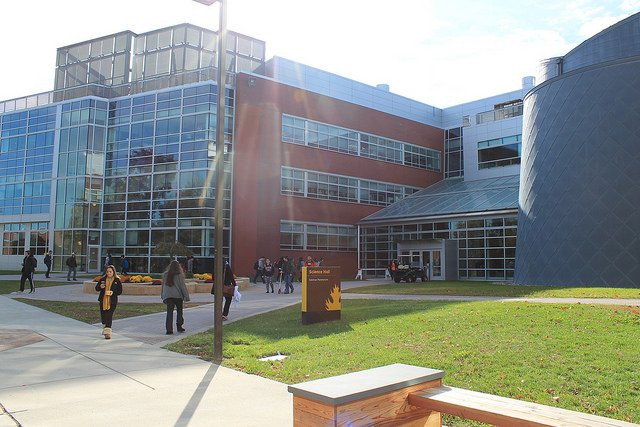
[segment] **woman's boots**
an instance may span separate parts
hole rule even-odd
[[[111,337],[112,329],[107,327],[106,326],[103,330],[103,334],[106,340],[107,339],[111,339]]]

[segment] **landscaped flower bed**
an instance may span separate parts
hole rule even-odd
[[[121,275],[119,276],[121,283],[126,284],[130,283],[135,284],[161,285],[162,281],[159,279],[154,279],[150,276],[146,275]],[[96,276],[93,281],[98,282],[103,276]]]
[[[211,283],[213,282],[213,278],[212,274],[208,273],[203,273],[205,274],[193,274],[193,278],[199,280],[205,281],[207,283]]]
[[[123,295],[160,295],[161,291],[161,286],[153,286],[156,285],[161,285],[161,280],[153,278],[151,282],[133,282],[128,278],[129,281],[123,283]],[[201,279],[194,280],[188,278],[185,283],[190,294],[197,293],[210,293],[211,287],[211,280],[204,281]],[[83,282],[83,293],[95,294],[95,284],[101,277],[100,275],[93,280]],[[236,278],[237,284],[240,290],[246,289],[250,287],[249,278]],[[124,276],[120,276],[122,281]]]

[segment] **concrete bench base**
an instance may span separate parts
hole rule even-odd
[[[156,285],[137,283],[123,283],[123,295],[160,295],[161,291],[161,285]],[[186,285],[189,293],[211,293],[212,283],[207,283],[188,279]],[[96,282],[92,281],[85,281],[83,284],[83,293],[88,293],[92,294],[96,293],[95,288]],[[250,285],[249,278],[237,278],[236,281],[240,291],[247,289]]]

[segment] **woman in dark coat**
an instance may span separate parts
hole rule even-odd
[[[234,275],[228,263],[226,263],[224,269],[224,278],[223,289],[229,290],[227,292],[223,292],[224,299],[225,299],[222,316],[222,320],[227,320],[229,312],[230,305],[234,296],[235,289],[236,285],[237,287]]]
[[[235,278],[233,273],[227,261],[224,266],[224,275],[223,288],[224,304],[222,316],[223,321],[228,319],[229,309],[234,295],[236,284]],[[211,294],[214,294],[215,282],[214,283],[211,290]]]
[[[102,323],[103,325],[103,334],[106,339],[110,339],[112,331],[112,323],[113,317],[118,301],[118,297],[122,292],[122,285],[120,280],[113,265],[108,265],[105,270],[105,274],[98,282],[94,288],[100,293],[98,298]]]

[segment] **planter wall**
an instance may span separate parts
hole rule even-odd
[[[152,285],[149,283],[125,283],[123,286],[123,295],[160,295],[161,291],[161,285]],[[188,279],[186,283],[189,294],[198,293],[210,293],[212,285],[212,283],[206,283],[201,281],[191,280]],[[95,288],[96,282],[92,281],[85,281],[83,284],[83,293],[96,293]],[[237,278],[236,283],[241,291],[249,287],[250,283],[248,278]]]

